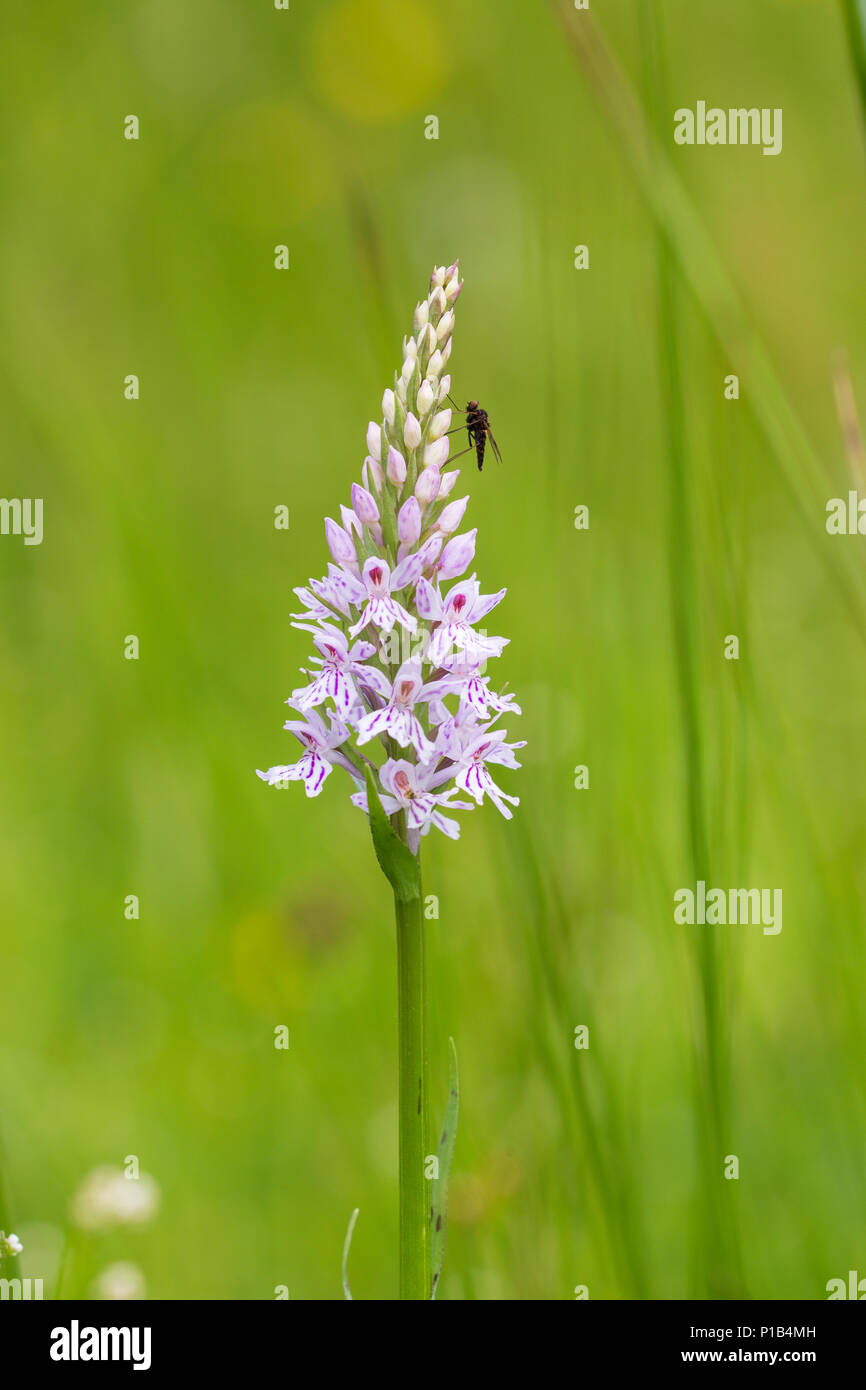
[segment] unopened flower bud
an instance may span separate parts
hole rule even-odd
[[[445,285],[445,294],[449,307],[456,303],[464,284],[455,276]]]
[[[361,523],[369,525],[379,520],[379,512],[377,504],[371,493],[365,488],[354,482],[351,491],[352,503],[355,514]]]
[[[361,525],[358,518],[353,510],[341,503],[340,507],[342,527],[349,534],[350,538],[354,534],[360,536],[361,532]]]
[[[451,354],[453,343],[453,338],[448,338],[441,350],[442,367],[444,367],[447,363]]]
[[[429,413],[435,403],[435,398],[433,389],[430,383],[429,379],[425,379],[418,391],[417,400],[417,404],[420,415],[425,416]]]
[[[444,361],[441,351],[437,349],[430,357],[427,367],[427,374],[429,378],[438,378],[441,373]],[[440,388],[440,401],[442,398]]]
[[[366,439],[368,452],[376,461],[380,461],[381,457],[381,427],[376,423],[371,421],[368,425]]]
[[[405,481],[407,473],[407,465],[403,456],[394,446],[389,446],[387,464],[387,476],[392,483],[399,486]]]
[[[438,558],[443,544],[443,538],[441,534],[434,532],[422,545],[416,554],[421,562],[422,571],[430,568]]]
[[[383,475],[381,465],[369,456],[365,459],[362,469],[362,477],[365,486],[370,490],[374,489],[381,495],[383,480]]]
[[[408,386],[417,370],[417,360],[411,356],[407,355],[404,359],[401,374],[401,380],[405,386]]]
[[[454,537],[447,543],[442,552],[437,568],[441,579],[448,579],[455,578],[463,574],[473,559],[475,551],[477,527],[470,531]]]
[[[452,410],[449,408],[438,412],[433,416],[428,429],[428,440],[434,442],[445,434],[450,429],[452,417]]]
[[[438,496],[440,501],[447,497],[453,489],[461,471],[458,469],[446,473],[442,475],[440,488]]]
[[[426,327],[429,320],[429,306],[426,300],[421,302],[416,306],[413,323],[416,334]]]
[[[452,334],[455,320],[455,316],[452,310],[449,309],[442,317],[437,328],[437,339],[440,344],[446,342]]]
[[[439,530],[449,535],[455,531],[461,523],[466,510],[469,499],[468,495],[449,503],[443,509],[436,523]]]
[[[443,267],[436,267],[432,273],[430,281],[430,287],[431,293],[438,287],[445,284],[448,273],[447,268]]]
[[[395,398],[394,391],[390,389],[386,389],[383,395],[382,404],[383,416],[389,426],[393,428],[395,415]]]
[[[432,466],[439,469],[447,462],[450,446],[450,439],[443,437],[425,446],[423,459],[425,467]]]
[[[348,532],[330,518],[326,517],[325,522],[326,539],[333,559],[339,566],[357,560],[355,548]]]
[[[442,403],[448,396],[450,392],[451,382],[450,375],[446,374],[441,376],[439,386],[439,402]]]
[[[397,523],[398,538],[401,543],[408,545],[414,545],[420,537],[422,524],[421,510],[416,497],[412,496],[402,506],[398,514]]]
[[[420,423],[415,415],[411,411],[407,415],[404,427],[404,441],[407,447],[411,449],[417,448],[420,444],[422,435]]]
[[[425,507],[433,501],[438,494],[440,486],[440,473],[436,466],[425,467],[418,477],[415,487],[415,496],[420,504]]]
[[[441,286],[435,289],[431,295],[429,301],[431,318],[438,320],[447,310],[447,303],[444,290]]]

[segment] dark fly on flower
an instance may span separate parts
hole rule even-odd
[[[446,433],[454,433],[465,428],[468,436],[468,446],[459,454],[452,456],[452,460],[462,456],[466,452],[475,451],[479,471],[482,471],[487,441],[491,446],[498,463],[502,462],[500,451],[490,428],[488,413],[475,401],[468,401],[465,411],[461,411],[449,394],[449,399],[456,410],[465,415],[465,423]]]

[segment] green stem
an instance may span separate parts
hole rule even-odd
[[[422,900],[420,895],[403,902],[395,895],[398,971],[399,1095],[399,1183],[400,1299],[429,1300],[431,1293],[428,1208],[429,1196],[425,1170],[427,1135],[427,1062],[425,952]]]

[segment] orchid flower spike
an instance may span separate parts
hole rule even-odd
[[[521,713],[512,695],[492,689],[486,663],[500,656],[509,638],[489,634],[480,624],[505,596],[505,588],[482,594],[476,574],[463,578],[476,557],[476,529],[458,533],[469,498],[447,501],[458,472],[445,472],[450,447],[449,364],[455,323],[455,305],[462,286],[456,265],[434,269],[427,297],[415,308],[412,334],[403,341],[403,361],[382,398],[382,416],[367,425],[359,478],[349,488],[351,505],[341,504],[325,522],[325,538],[330,556],[326,575],[294,590],[304,608],[293,616],[294,626],[311,634],[315,652],[287,703],[299,716],[283,726],[302,745],[300,758],[256,774],[271,787],[302,780],[308,797],[318,796],[335,766],[349,777],[351,802],[368,814],[369,776],[384,810],[413,854],[432,827],[456,840],[461,826],[452,814],[491,801],[506,819],[520,800],[495,782],[490,766],[510,770],[520,767],[499,719]]]

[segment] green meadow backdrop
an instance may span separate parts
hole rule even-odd
[[[827,534],[825,504],[857,485],[858,447],[836,412],[847,378],[866,417],[866,143],[845,8],[833,0],[592,0],[590,8],[512,0],[295,0],[282,12],[267,0],[44,0],[3,13],[0,423],[3,497],[44,499],[43,544],[0,535],[0,960],[0,1111],[4,1220],[26,1245],[14,1272],[54,1281],[72,1193],[91,1168],[135,1155],[163,1193],[159,1217],[143,1231],[115,1232],[71,1264],[66,1290],[87,1294],[104,1264],[133,1260],[158,1298],[341,1298],[340,1254],[350,1212],[360,1209],[349,1266],[354,1298],[392,1298],[397,1290],[395,949],[390,894],[374,860],[365,823],[334,776],[318,800],[267,790],[253,772],[289,758],[284,705],[311,647],[290,625],[294,586],[325,570],[323,522],[347,497],[431,268],[459,257],[464,280],[451,365],[455,394],[487,406],[505,461],[466,472],[482,588],[509,587],[496,628],[513,639],[497,669],[523,703],[524,768],[502,779],[523,800],[510,824],[490,806],[464,817],[460,843],[424,842],[425,890],[440,902],[429,930],[433,1112],[445,1104],[450,1035],[460,1055],[461,1103],[442,1299],[688,1298],[824,1298],[827,1280],[866,1268],[866,776],[866,537]],[[673,112],[697,105],[783,109],[784,148],[676,146]],[[783,890],[783,930],[675,924],[673,893],[697,884]]]

